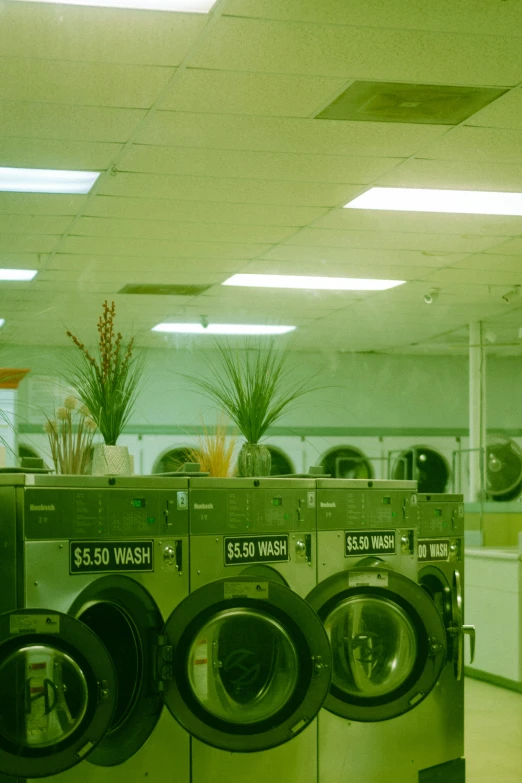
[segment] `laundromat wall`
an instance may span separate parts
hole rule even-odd
[[[320,464],[325,455],[339,449],[333,456],[339,466],[346,465],[346,449],[359,453],[369,475],[377,479],[390,476],[404,452],[413,447],[427,447],[439,454],[448,471],[447,491],[467,492],[468,368],[465,354],[451,357],[336,353],[309,353],[294,355],[297,375],[302,378],[302,367],[313,377],[312,384],[316,388],[287,413],[268,434],[266,442],[283,453],[293,472],[304,472],[312,464]],[[120,441],[133,455],[135,472],[145,474],[157,470],[161,458],[173,449],[194,446],[204,423],[208,425],[215,421],[215,407],[191,386],[187,376],[206,373],[212,352],[193,339],[180,346],[173,345],[163,350],[146,350],[146,373],[136,409]],[[60,368],[66,367],[69,349],[35,350],[29,347],[10,347],[9,365],[31,367],[31,372],[19,387],[17,403],[17,429],[19,443],[49,460],[49,451],[43,427],[46,418],[62,401],[67,389],[60,379]],[[518,358],[489,356],[487,363],[487,413],[488,431],[503,434],[522,446],[522,369]],[[519,509],[519,498],[514,498],[508,506]],[[458,463],[455,456],[460,449],[461,457]]]

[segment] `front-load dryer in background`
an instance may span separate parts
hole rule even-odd
[[[117,783],[146,780],[150,783],[187,783],[190,779],[189,736],[163,707],[163,697],[171,709],[177,698],[170,687],[168,662],[171,632],[168,617],[189,591],[188,522],[188,478],[95,477],[7,474],[0,476],[0,524],[2,532],[0,563],[0,690],[3,699],[0,714],[0,773],[28,779],[46,776],[59,783]]]
[[[421,748],[419,775],[419,783],[435,783],[440,780],[465,783],[464,736],[464,683],[463,678],[464,634],[470,634],[472,660],[474,655],[475,627],[463,625],[464,545],[464,508],[462,495],[438,494],[431,495],[419,494],[417,507],[419,519],[418,546],[418,580],[437,606],[448,635],[448,655],[438,683],[416,711],[415,719],[410,728],[410,740]]]
[[[331,673],[329,642],[321,622],[304,598],[316,584],[316,488],[314,479],[259,478],[215,479],[190,478],[191,594],[182,606],[190,606],[193,617],[191,650],[181,656],[190,671],[183,689],[195,712],[208,723],[204,733],[191,731],[198,739],[192,739],[192,783],[222,783],[226,781],[264,783],[268,780],[281,780],[287,783],[317,783],[317,728],[315,718],[328,692]]]
[[[416,483],[409,481],[380,481],[317,479],[318,527],[318,585],[307,598],[324,623],[332,648],[332,681],[328,697],[318,719],[319,753],[319,783],[344,783],[349,779],[364,783],[418,783],[418,756],[421,751],[409,742],[409,728],[415,724],[415,713],[423,700],[436,684],[444,663],[446,651],[446,630],[434,602],[417,582],[417,510]]]

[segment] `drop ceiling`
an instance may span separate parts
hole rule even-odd
[[[170,339],[149,331],[159,321],[190,321],[295,323],[297,348],[312,350],[448,353],[465,351],[469,320],[487,321],[490,346],[500,353],[522,353],[522,294],[505,303],[501,295],[522,283],[522,217],[343,210],[343,205],[373,185],[522,192],[522,3],[497,0],[385,0],[218,0],[212,14],[163,13],[0,0],[0,166],[94,170],[103,172],[90,196],[0,193],[0,266],[39,269],[31,283],[0,283],[0,316],[6,320],[1,338],[17,344],[67,345],[64,324],[87,339],[96,339],[95,324],[104,298],[116,300],[120,325],[138,333],[141,345],[167,347]],[[505,93],[457,126],[314,119],[353,83],[362,81],[487,88]],[[221,283],[236,272],[378,277],[407,280],[403,286],[384,292],[271,291],[221,288]],[[119,294],[125,286],[209,286],[195,295]],[[424,304],[424,292],[440,289],[434,304]]]

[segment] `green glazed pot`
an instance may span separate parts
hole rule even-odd
[[[252,477],[269,476],[271,469],[271,456],[270,452],[266,446],[258,443],[254,444],[248,443],[244,443],[238,455],[238,476],[243,477]]]

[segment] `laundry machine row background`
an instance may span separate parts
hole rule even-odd
[[[273,474],[306,472],[310,465],[324,464],[332,475],[338,478],[419,479],[419,471],[412,467],[410,453],[413,448],[421,448],[428,453],[428,463],[416,461],[418,466],[429,474],[428,491],[445,491],[465,489],[466,479],[468,438],[458,435],[402,435],[364,436],[340,434],[320,435],[281,435],[269,435],[266,442],[272,452]],[[189,434],[147,434],[123,434],[119,442],[127,447],[134,458],[134,472],[140,476],[175,470],[183,461],[187,451],[197,446],[197,437]],[[22,426],[18,444],[19,456],[40,456],[47,464],[52,465],[47,436],[40,432],[35,432],[36,427]],[[460,451],[460,460],[456,456]]]
[[[122,676],[131,682],[139,666],[126,652],[132,648],[132,634],[121,620],[121,615],[130,614],[137,618],[134,632],[140,635],[142,645],[146,651],[146,636],[167,619],[166,636],[173,632],[171,620],[176,627],[180,616],[175,607],[181,603],[187,624],[195,621],[189,612],[203,613],[219,601],[221,587],[215,587],[233,571],[236,575],[234,583],[245,581],[245,589],[258,589],[270,579],[270,590],[274,592],[273,601],[282,600],[275,615],[287,616],[287,630],[290,617],[302,616],[299,623],[303,628],[310,624],[306,637],[299,642],[300,646],[315,645],[320,652],[312,655],[308,649],[305,659],[327,662],[328,654],[323,627],[303,599],[322,582],[329,583],[329,576],[340,581],[342,593],[345,589],[345,571],[358,560],[347,560],[343,529],[348,528],[358,532],[365,525],[376,532],[379,527],[387,540],[386,530],[399,536],[400,544],[380,554],[379,560],[357,570],[371,581],[362,584],[371,585],[374,578],[390,579],[393,593],[393,580],[399,579],[399,594],[405,585],[415,593],[414,602],[420,600],[436,629],[429,635],[439,646],[434,654],[424,653],[424,668],[430,668],[433,680],[427,690],[431,691],[442,669],[445,621],[443,626],[439,617],[447,610],[444,605],[436,609],[436,590],[432,600],[427,598],[424,591],[416,587],[417,571],[416,529],[420,523],[416,515],[420,506],[411,505],[416,490],[413,483],[398,485],[391,482],[367,482],[319,481],[319,485],[312,479],[292,481],[282,479],[234,480],[225,482],[211,479],[191,479],[194,490],[189,504],[187,495],[188,479],[171,480],[148,478],[99,479],[65,478],[42,476],[29,477],[27,489],[33,501],[27,506],[24,521],[25,536],[21,540],[14,523],[17,516],[16,495],[25,492],[25,476],[16,477],[14,495],[8,483],[14,480],[5,475],[1,507],[4,525],[7,518],[14,521],[4,549],[4,567],[11,563],[11,569],[3,568],[3,610],[18,605],[45,610],[68,613],[79,618],[102,636],[111,625],[109,651],[123,669]],[[81,764],[81,774],[74,769],[60,774],[56,779],[68,783],[79,779],[101,781],[118,781],[148,772],[151,780],[161,776],[173,747],[177,753],[176,780],[188,780],[190,762],[189,733],[193,735],[192,780],[209,782],[221,780],[224,775],[257,781],[249,757],[241,753],[229,754],[229,750],[239,750],[252,739],[252,731],[245,744],[245,735],[241,737],[240,727],[224,740],[220,735],[220,707],[214,709],[214,725],[209,727],[197,715],[198,709],[188,709],[180,718],[188,733],[175,724],[165,710],[147,743],[132,758],[116,767],[110,765],[125,759],[125,754],[139,747],[147,728],[147,721],[135,719],[127,714],[131,709],[131,703],[121,694],[116,703],[116,716],[121,722],[121,729],[116,725],[92,756],[98,766]],[[373,747],[377,736],[375,726],[385,727],[378,744],[383,746],[404,719],[417,711],[404,704],[393,716],[378,709],[367,719],[361,718],[361,711],[354,713],[343,706],[336,719],[331,719],[331,713],[324,710],[319,714],[319,746],[314,723],[309,717],[316,714],[324,698],[327,666],[320,665],[317,672],[309,679],[307,696],[295,714],[291,711],[286,717],[287,722],[304,730],[288,743],[279,745],[288,725],[275,728],[284,733],[264,750],[267,732],[249,749],[262,751],[262,763],[257,768],[260,781],[266,779],[267,773],[276,774],[282,769],[288,770],[288,780],[316,781],[319,769],[319,780],[333,780],[333,769],[341,770],[328,748],[328,739],[340,731],[342,740],[348,726],[359,726],[361,734],[356,739],[353,728],[345,738],[355,738],[354,748],[362,741],[364,746]],[[125,540],[140,551],[139,557],[143,560],[146,554],[146,541],[135,540],[138,529],[142,538],[152,537],[152,545],[160,547],[160,567],[144,574],[127,567],[118,574],[107,573],[111,568],[95,570],[91,561],[106,550],[109,558],[114,558],[116,550],[112,546],[95,547],[96,540],[103,544],[106,538],[116,538],[116,543]],[[198,636],[195,649],[188,651],[196,663],[192,666],[193,688],[203,688],[203,699],[209,699],[199,668],[202,661],[206,667],[211,656],[212,640],[223,647],[222,637],[212,621]],[[442,503],[437,503],[430,529],[439,535],[456,537],[462,530],[462,505],[453,497],[450,516],[444,512]],[[157,719],[161,705],[150,680],[150,675],[146,675],[147,684],[137,695],[139,710],[134,707],[135,718],[143,712],[148,716],[149,731]],[[292,549],[292,556],[283,550],[282,557],[272,555],[264,565],[258,556],[242,553],[246,541],[253,542],[253,533],[257,541],[285,544]],[[416,773],[440,759],[433,751],[433,743],[417,742],[415,752],[407,749],[406,757],[413,753],[414,758],[406,764]],[[227,692],[226,677],[222,673],[220,691],[211,695],[217,705],[222,704],[233,695],[244,703],[245,685],[229,684],[233,692]],[[251,607],[241,609],[248,617],[228,617],[229,608],[223,611],[224,622],[232,626],[240,620],[253,628],[262,620]],[[362,778],[369,781],[386,780],[390,770],[388,762],[381,768],[365,769],[365,761],[360,761]],[[452,743],[448,745],[446,734],[441,739],[443,762],[455,758],[455,742],[458,747],[460,733],[451,730]],[[371,608],[358,607],[361,640],[369,637],[366,632],[373,622]],[[190,503],[192,519],[191,573],[192,593],[188,599],[188,507]],[[392,623],[400,635],[409,627],[407,618],[398,605],[392,610],[399,613]],[[437,721],[441,710],[435,697],[425,699],[422,706],[428,705],[427,717]],[[366,676],[367,659],[352,662],[362,678],[372,679],[373,667]],[[45,671],[50,664],[50,655],[43,650],[35,664],[36,669]],[[146,673],[151,662],[151,651],[144,653],[141,664]],[[291,588],[290,599],[288,590],[272,584],[276,575]],[[392,572],[399,571],[397,578],[379,570],[387,560]],[[415,693],[415,683],[410,682],[409,698],[422,699],[422,694]],[[18,559],[8,558],[9,541],[18,552]],[[284,697],[284,688],[273,687],[276,700]],[[167,707],[176,714],[177,706],[172,707],[171,697],[166,693]],[[10,667],[0,664],[0,676],[6,677]],[[49,489],[58,488],[55,502],[50,501]],[[393,633],[385,642],[393,655]],[[446,688],[442,691],[456,703],[455,693]],[[282,654],[291,656],[293,644],[289,644]],[[108,610],[113,613],[108,617],[107,607],[119,607],[123,612]],[[235,547],[239,547],[239,562],[234,563]],[[174,686],[174,703],[179,704],[178,694]],[[50,520],[54,535],[48,536],[48,529]],[[12,563],[17,562],[18,572],[13,573]],[[450,680],[457,688],[458,679],[451,676]],[[448,703],[443,700],[443,711],[449,709]],[[39,700],[39,689],[35,688],[35,698]],[[432,748],[431,755],[425,753],[426,747]],[[127,580],[123,592],[121,579]],[[320,499],[316,506],[316,488]],[[294,606],[284,606],[289,599]],[[440,667],[432,666],[436,658]],[[415,668],[413,658],[408,666]],[[340,705],[344,698],[336,696]],[[125,498],[122,507],[118,498]],[[318,545],[320,558],[315,557]],[[154,618],[154,611],[162,616]],[[419,724],[414,721],[409,729]],[[182,635],[176,642],[181,645]],[[445,556],[450,560],[448,549]]]

